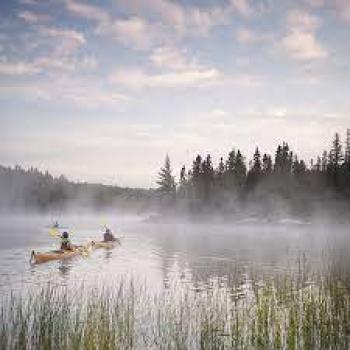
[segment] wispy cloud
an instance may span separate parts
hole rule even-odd
[[[54,41],[53,49],[56,55],[59,56],[64,55],[62,56],[70,55],[86,43],[85,36],[80,32],[71,29],[50,27],[46,26],[42,26],[39,30],[40,34],[44,37],[46,37]]]
[[[249,29],[245,27],[238,28],[235,34],[237,41],[244,44],[250,44],[255,43],[258,39],[258,37],[256,33]]]
[[[350,22],[350,2],[347,0],[334,0],[336,9],[340,17],[346,21]]]
[[[328,56],[328,49],[318,41],[316,35],[316,30],[321,26],[321,21],[316,15],[312,15],[305,11],[296,9],[289,12],[287,16],[287,21],[288,31],[287,35],[283,37],[280,43],[281,48],[285,50],[291,57],[297,60],[312,60],[324,58]]]
[[[23,10],[25,11],[21,11],[18,13],[18,17],[24,21],[31,24],[41,23],[48,22],[52,19],[50,15],[35,12],[27,10]]]
[[[185,70],[178,72],[171,72],[156,74],[149,73],[139,69],[121,69],[115,72],[110,78],[111,82],[117,85],[121,85],[128,88],[135,89],[140,89],[149,87],[152,88],[167,88],[182,87],[197,86],[197,87],[209,84],[217,80],[220,76],[220,72],[213,68],[209,68],[205,69],[199,69]]]
[[[158,68],[165,69],[176,70],[176,71],[196,69],[200,68],[198,64],[194,58],[189,58],[188,53],[184,50],[180,50],[177,48],[169,46],[159,47],[154,50],[151,55],[150,59],[154,66]]]
[[[232,5],[234,9],[235,10],[241,15],[245,16],[249,16],[253,14],[253,9],[251,5],[249,0],[231,0]]]
[[[13,62],[3,59],[1,60],[0,61],[0,75],[16,76],[31,75],[39,72],[39,68],[32,64],[27,62]]]

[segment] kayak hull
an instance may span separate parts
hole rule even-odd
[[[56,260],[63,260],[71,258],[80,255],[84,256],[88,255],[91,250],[91,246],[90,245],[86,247],[79,247],[73,250],[61,250],[45,252],[38,252],[32,251],[31,258],[31,262],[35,264],[38,264]]]
[[[62,260],[74,257],[75,256],[80,254],[80,251],[76,250],[72,250],[74,251],[62,251],[42,252],[44,253],[38,252],[32,252],[31,261],[36,264],[44,263],[47,262],[55,260]]]
[[[91,243],[92,249],[111,249],[115,247],[120,244],[118,240],[114,241],[110,241],[108,242],[102,241],[95,241]]]

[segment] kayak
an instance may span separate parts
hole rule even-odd
[[[102,241],[92,241],[91,244],[92,249],[101,249],[99,248],[111,249],[115,247],[120,244],[119,240],[115,240],[117,241],[106,241],[108,242]]]
[[[66,259],[71,258],[78,255],[86,255],[89,251],[89,247],[79,247],[73,250],[55,250],[47,252],[36,252],[33,250],[32,252],[30,261],[33,263],[37,264],[44,263],[49,261],[58,260],[62,260]]]

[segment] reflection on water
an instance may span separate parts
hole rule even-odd
[[[72,269],[73,265],[72,266],[72,262],[65,260],[58,262],[58,269],[62,277],[66,277]]]
[[[106,286],[125,276],[148,282],[151,288],[167,288],[179,282],[183,285],[195,289],[210,288],[211,281],[237,281],[243,285],[249,283],[249,278],[280,273],[287,269],[297,271],[302,263],[303,267],[314,268],[320,265],[325,250],[331,246],[336,256],[339,246],[349,254],[349,237],[346,227],[318,227],[307,224],[286,223],[273,225],[260,224],[218,225],[153,224],[144,222],[138,217],[103,218],[90,216],[76,217],[67,216],[64,220],[64,224],[69,227],[73,244],[84,244],[92,240],[102,239],[103,227],[100,222],[108,222],[113,231],[122,233],[122,245],[110,250],[96,250],[86,257],[79,256],[65,261],[56,261],[34,266],[29,265],[30,252],[57,249],[59,241],[48,234],[47,224],[51,221],[46,217],[17,217],[0,220],[0,292],[22,289],[23,285],[36,286],[49,282],[67,285],[76,285],[81,282],[88,286]]]

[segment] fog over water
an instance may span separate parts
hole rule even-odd
[[[190,288],[200,285],[205,285],[214,279],[247,278],[253,273],[259,277],[272,275],[287,270],[296,271],[302,263],[306,269],[322,269],[323,257],[332,258],[349,255],[350,240],[349,227],[345,225],[320,225],[288,219],[269,223],[264,223],[253,220],[229,224],[151,223],[144,217],[132,215],[79,215],[70,214],[58,218],[50,216],[2,216],[0,222],[0,292],[5,293],[34,288],[41,284],[51,283],[72,286],[82,283],[89,287],[109,286],[122,278],[129,278],[146,283],[150,288],[159,289],[166,288],[173,283],[180,283]],[[77,257],[64,261],[55,261],[33,266],[29,263],[31,251],[49,251],[58,247],[60,240],[49,235],[49,228],[56,219],[70,232],[73,243],[82,244],[102,238],[104,225],[108,225],[117,236],[121,238],[122,245],[112,250],[96,250],[87,257]]]

